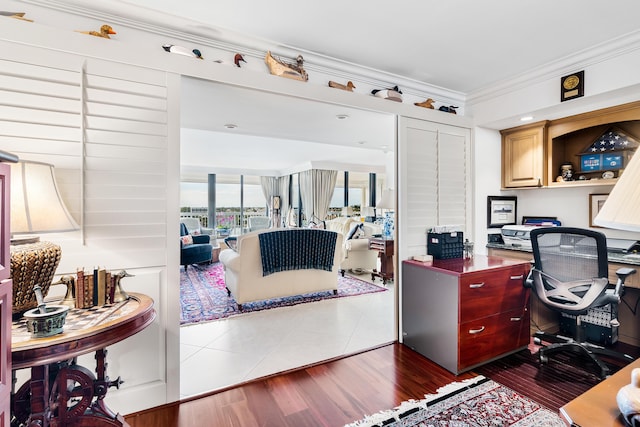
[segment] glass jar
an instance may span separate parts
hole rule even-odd
[[[572,163],[567,162],[562,164],[560,170],[560,174],[562,177],[563,181],[572,181],[573,179],[573,167]]]

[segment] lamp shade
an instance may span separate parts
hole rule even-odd
[[[386,209],[395,209],[395,195],[393,189],[383,189],[382,195],[380,199],[376,205],[377,208]]]
[[[346,207],[343,207],[341,211],[341,215],[346,217],[351,216],[354,214],[353,208],[350,206]]]
[[[369,217],[371,217],[375,215],[375,210],[374,208],[370,206],[367,206],[362,209],[362,216]]]
[[[594,224],[604,227],[630,231],[640,232],[640,156],[637,150],[610,193],[603,206],[594,219]]]
[[[78,225],[68,211],[62,199],[55,180],[53,165],[44,163],[28,161],[21,161],[11,165],[11,233],[20,233],[61,232],[79,229]]]

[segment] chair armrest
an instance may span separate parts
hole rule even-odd
[[[225,249],[220,252],[219,257],[219,261],[224,265],[225,269],[229,269],[233,271],[239,271],[240,267],[240,254],[232,249]]]
[[[345,250],[350,251],[362,251],[369,250],[369,240],[365,238],[361,239],[350,239],[345,241],[344,246]]]
[[[194,245],[195,244],[206,244],[210,243],[211,236],[207,235],[201,235],[203,234],[199,235],[192,235]]]

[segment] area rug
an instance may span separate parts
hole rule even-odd
[[[494,381],[482,376],[478,376],[471,379],[449,384],[441,388],[433,395],[425,395],[425,399],[406,401],[394,409],[369,416],[362,420],[349,424],[344,427],[370,427],[374,426],[395,427],[474,427],[478,426],[557,427],[565,426],[559,416],[535,402]]]
[[[357,279],[348,275],[344,277],[338,274],[338,292],[336,296],[332,291],[313,293],[289,297],[277,298],[261,301],[244,303],[240,311],[233,296],[228,296],[225,284],[223,266],[220,262],[214,264],[189,266],[187,270],[181,269],[180,280],[181,325],[223,319],[235,315],[267,309],[287,306],[333,298],[338,298],[385,291],[385,288]]]

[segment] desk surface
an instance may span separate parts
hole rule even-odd
[[[610,262],[626,264],[631,265],[640,265],[640,253],[629,253],[629,254],[611,251],[608,251],[608,261]],[[516,252],[520,252],[525,254],[529,254],[531,259],[533,259],[532,252],[532,248],[522,247],[518,247],[501,243],[489,243],[485,246],[489,248],[501,250],[506,250]]]
[[[445,273],[459,275],[470,273],[487,271],[493,269],[509,267],[516,265],[529,264],[528,261],[493,256],[475,255],[471,258],[439,259],[424,262],[412,260],[407,260],[402,262],[407,263],[431,270],[439,270]]]
[[[582,427],[624,427],[625,423],[620,414],[616,400],[616,396],[619,389],[631,382],[631,371],[635,368],[640,368],[640,359],[628,365],[610,377],[604,380],[567,404],[560,408],[560,416],[570,425],[576,425]]]
[[[63,328],[63,332],[54,336],[42,338],[32,338],[23,319],[13,322],[12,327],[12,369],[18,369],[67,360],[111,345],[137,333],[152,323],[156,316],[151,297],[141,294],[129,293],[130,298],[123,302],[107,306],[90,309],[74,309],[70,310]]]

